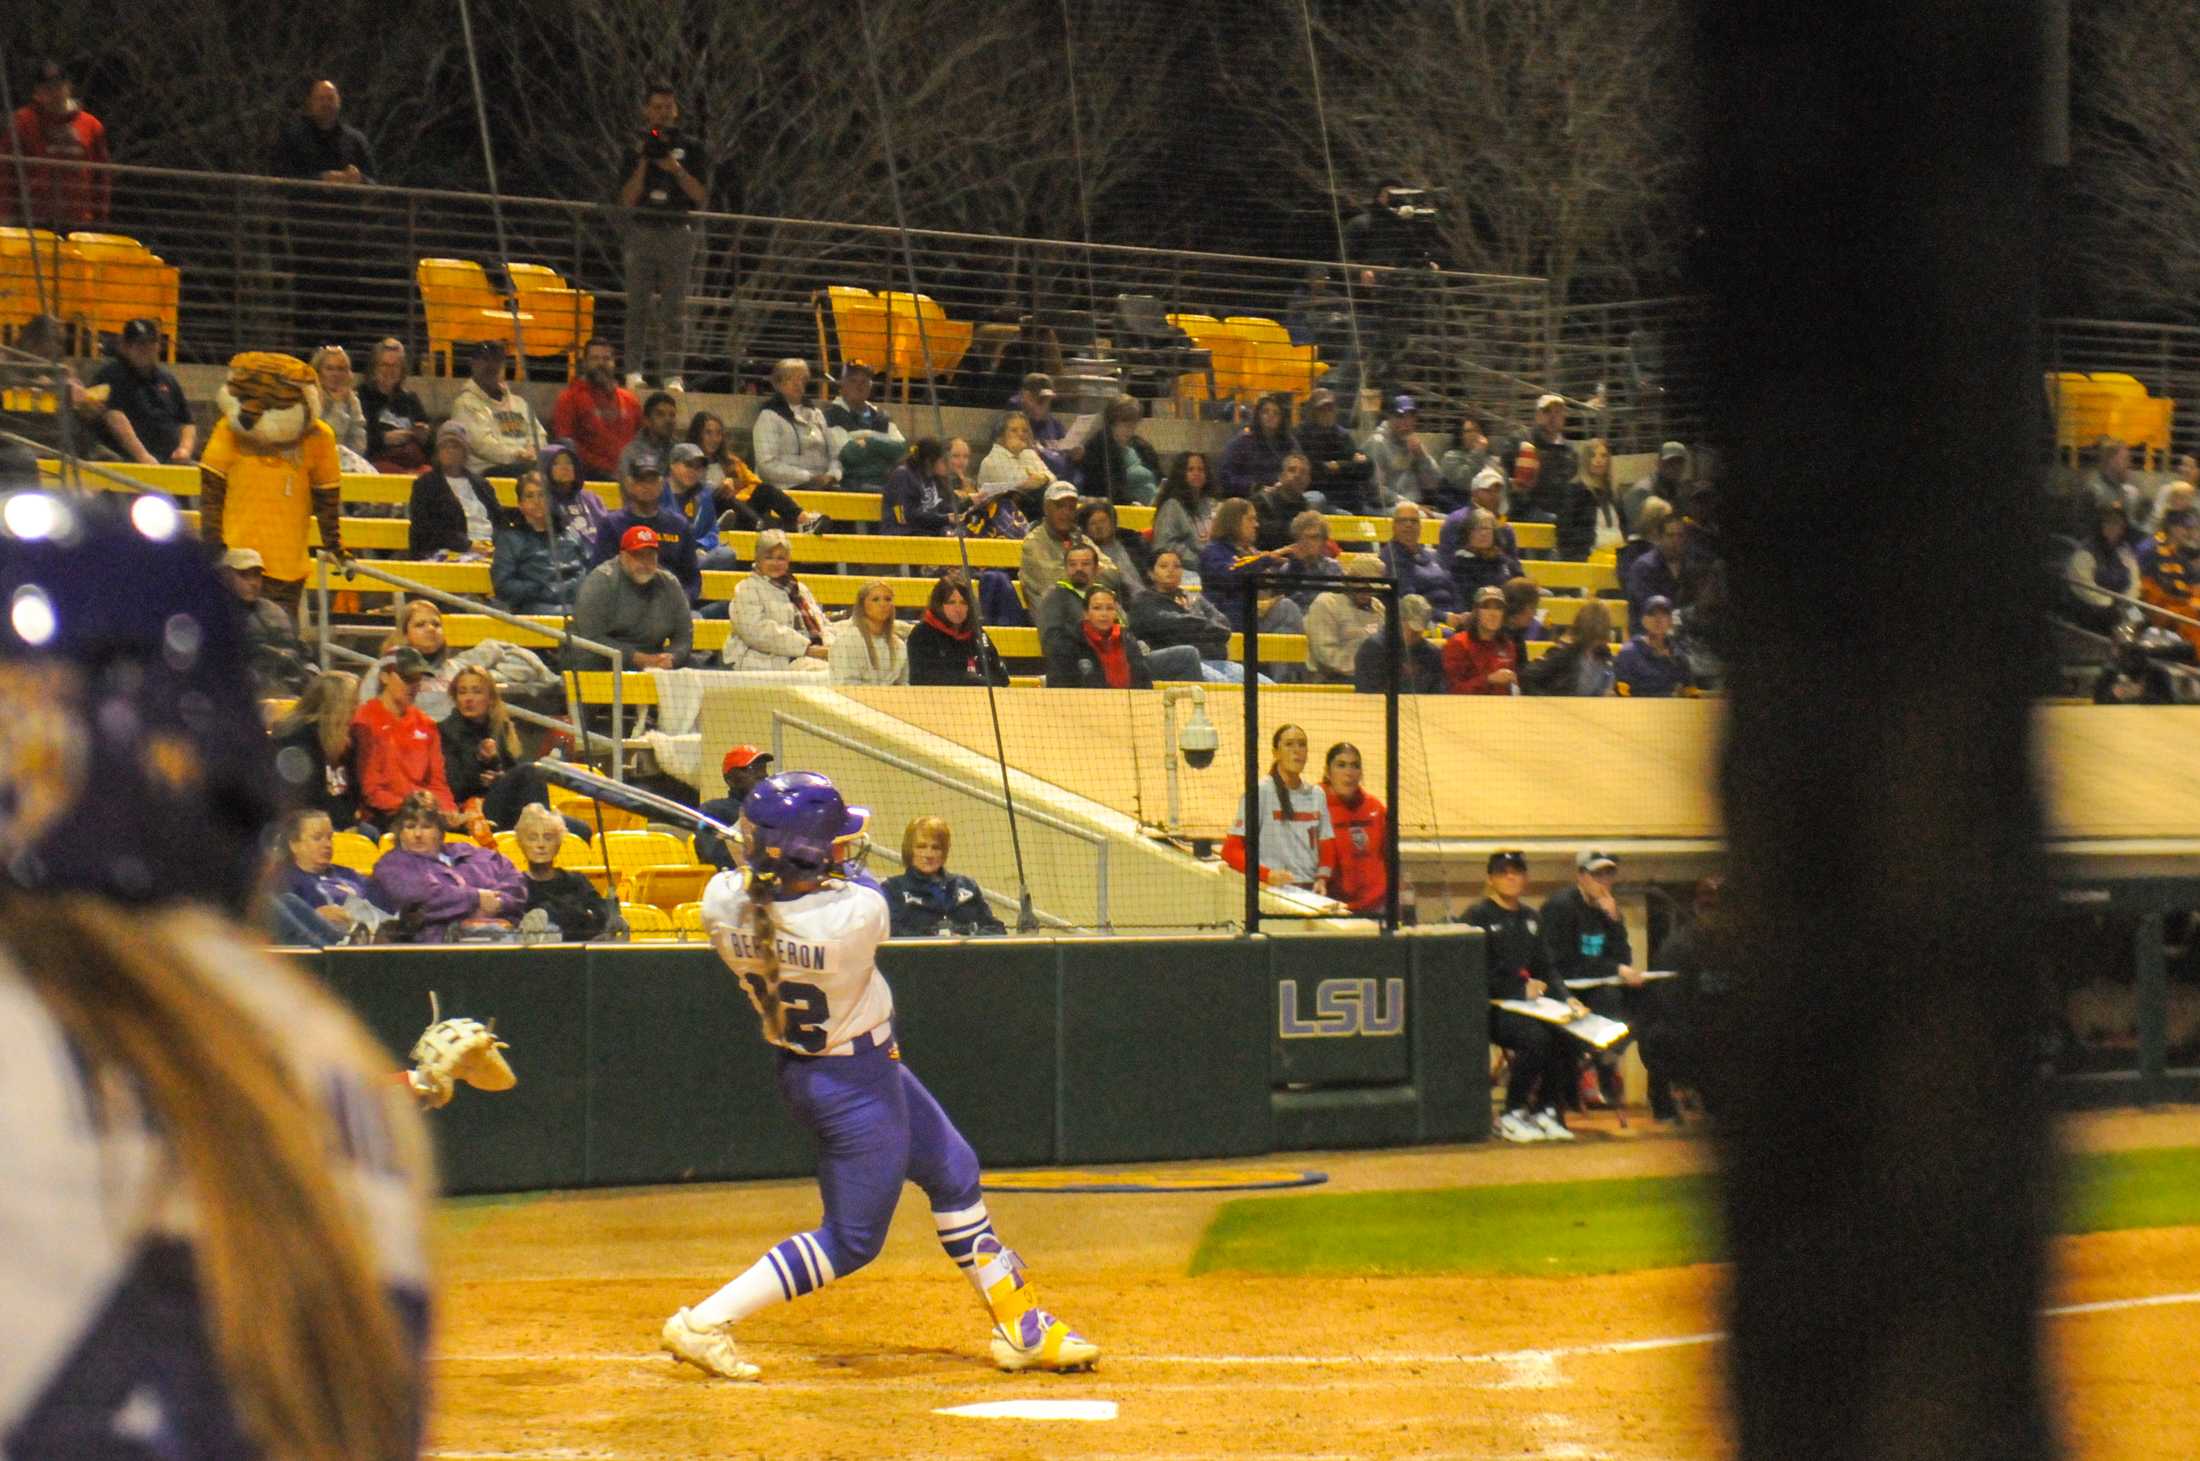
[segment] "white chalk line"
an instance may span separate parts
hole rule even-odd
[[[1568,1346],[1471,1353],[1445,1352],[1337,1354],[1110,1354],[1101,1362],[1109,1369],[1140,1365],[1195,1366],[1381,1367],[1408,1368],[1450,1365],[1540,1366],[1564,1359],[1649,1352],[1717,1344],[1729,1338],[1724,1330],[1693,1334]],[[445,1353],[436,1357],[442,1362],[492,1364],[670,1364],[663,1352],[556,1352],[520,1350]],[[2041,1310],[2042,1317],[2057,1318],[2148,1308],[2200,1304],[2200,1292],[2183,1292],[2052,1306]],[[861,1377],[872,1384],[885,1377]],[[932,1384],[933,1377],[916,1377]]]

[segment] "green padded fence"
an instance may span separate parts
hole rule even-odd
[[[896,994],[896,1034],[903,1054],[991,1167],[1220,1158],[1315,1147],[1484,1139],[1488,1130],[1487,1045],[1480,934],[1452,933],[1254,938],[914,941],[886,945],[879,958]],[[449,1193],[799,1176],[814,1170],[814,1143],[784,1112],[753,1012],[711,950],[697,945],[338,949],[306,956],[401,1062],[437,990],[446,1014],[491,1018],[510,1041],[519,1086],[496,1096],[466,1090],[432,1118]],[[1371,1029],[1343,1028],[1338,1014],[1371,988]],[[1306,1020],[1284,1020],[1278,998],[1283,980],[1299,981]],[[1317,1012],[1329,980],[1327,1034],[1283,1038]]]

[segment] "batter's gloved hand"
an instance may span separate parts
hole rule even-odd
[[[431,1015],[437,1017],[414,1044],[409,1054],[416,1065],[408,1080],[430,1107],[441,1107],[449,1102],[459,1081],[485,1091],[504,1091],[516,1085],[516,1075],[500,1052],[509,1045],[496,1037],[492,1028],[470,1018],[440,1019],[439,1001],[431,991]]]

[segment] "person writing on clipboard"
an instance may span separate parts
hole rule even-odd
[[[1618,978],[1620,985],[1585,989],[1587,1005],[1595,1012],[1617,1020],[1625,1017],[1624,989],[1640,988],[1644,978],[1635,966],[1626,924],[1619,911],[1614,890],[1618,874],[1618,860],[1593,848],[1577,854],[1575,886],[1558,892],[1542,908],[1543,939],[1558,984],[1573,989],[1580,980]],[[1581,1095],[1584,1106],[1617,1105],[1619,1089],[1616,1051],[1604,1051],[1583,1075]]]
[[[1486,933],[1489,997],[1504,1000],[1534,1000],[1545,997],[1566,1002],[1577,1014],[1588,1012],[1553,973],[1536,914],[1522,899],[1528,883],[1528,862],[1519,850],[1498,850],[1487,860],[1485,897],[1462,913],[1459,920]],[[1575,1136],[1564,1124],[1559,1109],[1574,1078],[1574,1041],[1558,1027],[1509,1010],[1492,1009],[1491,1039],[1511,1053],[1504,1112],[1497,1120],[1497,1135],[1511,1142],[1570,1141]]]

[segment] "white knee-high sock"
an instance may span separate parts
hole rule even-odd
[[[740,1321],[771,1305],[787,1301],[817,1289],[836,1278],[830,1261],[812,1233],[801,1233],[781,1242],[757,1260],[747,1271],[689,1310],[691,1322],[701,1327],[713,1327]]]
[[[983,1297],[986,1291],[978,1271],[973,1249],[981,1237],[993,1237],[997,1241],[987,1208],[982,1200],[971,1207],[953,1212],[934,1212],[933,1217],[942,1247]]]

